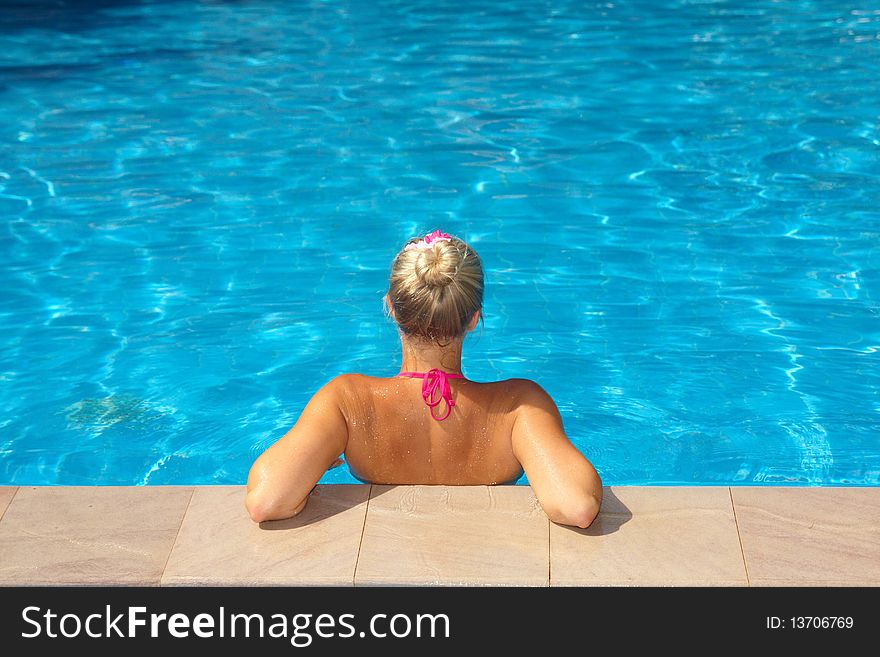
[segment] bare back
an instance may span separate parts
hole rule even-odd
[[[372,483],[473,485],[512,482],[522,474],[522,467],[514,455],[511,440],[520,380],[480,383],[463,379],[450,380],[455,406],[447,418],[441,421],[434,420],[421,395],[422,380],[406,378],[381,378],[355,374],[341,376],[339,402],[349,428],[345,457],[351,471],[358,478]],[[445,404],[441,400],[440,413],[445,412]]]
[[[542,507],[552,521],[586,528],[597,514],[602,495],[601,478],[590,463],[566,437],[557,405],[537,383],[521,378],[492,383],[479,383],[460,378],[449,381],[454,408],[443,421],[434,420],[421,395],[421,380],[404,378],[378,378],[349,373],[331,380],[313,396],[290,431],[258,457],[249,474],[246,504],[252,518],[258,521],[290,517],[304,509],[311,490],[341,453],[345,455],[352,474],[366,482],[386,484],[482,485],[512,482],[524,472]]]

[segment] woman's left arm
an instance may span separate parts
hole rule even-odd
[[[288,518],[297,514],[305,507],[309,494],[324,473],[346,449],[348,434],[347,422],[341,409],[341,392],[344,382],[343,375],[335,378],[320,389],[311,399],[290,431],[257,458],[250,470],[247,487],[246,506],[251,518],[256,522]]]

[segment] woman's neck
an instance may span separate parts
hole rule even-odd
[[[442,347],[431,341],[401,336],[402,356],[401,372],[425,372],[434,368],[439,369],[445,372],[461,374],[462,339],[454,340],[446,346]]]

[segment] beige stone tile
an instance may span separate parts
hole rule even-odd
[[[523,585],[546,586],[548,582],[548,520],[538,505],[530,488],[509,486],[373,486],[355,579],[355,585]]]
[[[880,583],[876,582],[861,584],[854,584],[851,580],[850,582],[840,581],[839,582],[831,581],[802,580],[782,579],[767,579],[765,580],[758,580],[750,584],[754,587],[781,587],[785,588],[796,587],[849,587],[858,586],[859,588],[866,587],[879,587]]]
[[[591,526],[585,530],[550,524],[550,581],[552,586],[746,586],[747,582],[729,491],[726,487],[614,487],[605,489],[602,510]]]
[[[303,512],[295,518],[258,524],[251,521],[244,507],[245,487],[198,487],[195,492],[162,578],[162,585],[352,585],[369,493],[369,485],[323,485],[317,487]]]
[[[0,522],[0,585],[157,585],[192,493],[192,488],[182,487],[20,487]]]
[[[836,585],[880,585],[880,488],[859,488],[735,487],[731,489],[750,582],[754,585],[780,581]]]
[[[8,505],[11,501],[15,494],[17,487],[0,486],[0,520],[1,520]]]

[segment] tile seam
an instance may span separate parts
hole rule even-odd
[[[188,501],[184,512],[181,517],[175,536],[165,560],[156,585],[158,587],[164,587],[163,582],[168,563],[176,545],[184,522],[189,512],[197,486],[193,486],[191,490],[190,497]]]
[[[736,507],[732,494],[732,489],[728,486],[728,492],[735,523],[740,550],[740,552],[746,576],[746,585],[751,588],[751,580],[743,545],[742,536],[740,531]]]
[[[547,571],[547,586],[548,588],[552,586],[552,553],[551,549],[552,529],[550,521],[548,516],[547,521],[547,536],[548,540],[547,545],[547,560],[548,564]]]
[[[12,496],[3,511],[0,515],[0,523],[4,519],[6,513],[9,509],[13,503],[21,487],[20,486],[16,486]]]
[[[357,586],[357,573],[359,562],[365,531],[369,510],[370,502],[372,498],[373,489],[373,485],[370,484],[364,517],[360,539],[359,541],[357,554],[352,579],[352,585],[353,587]]]

